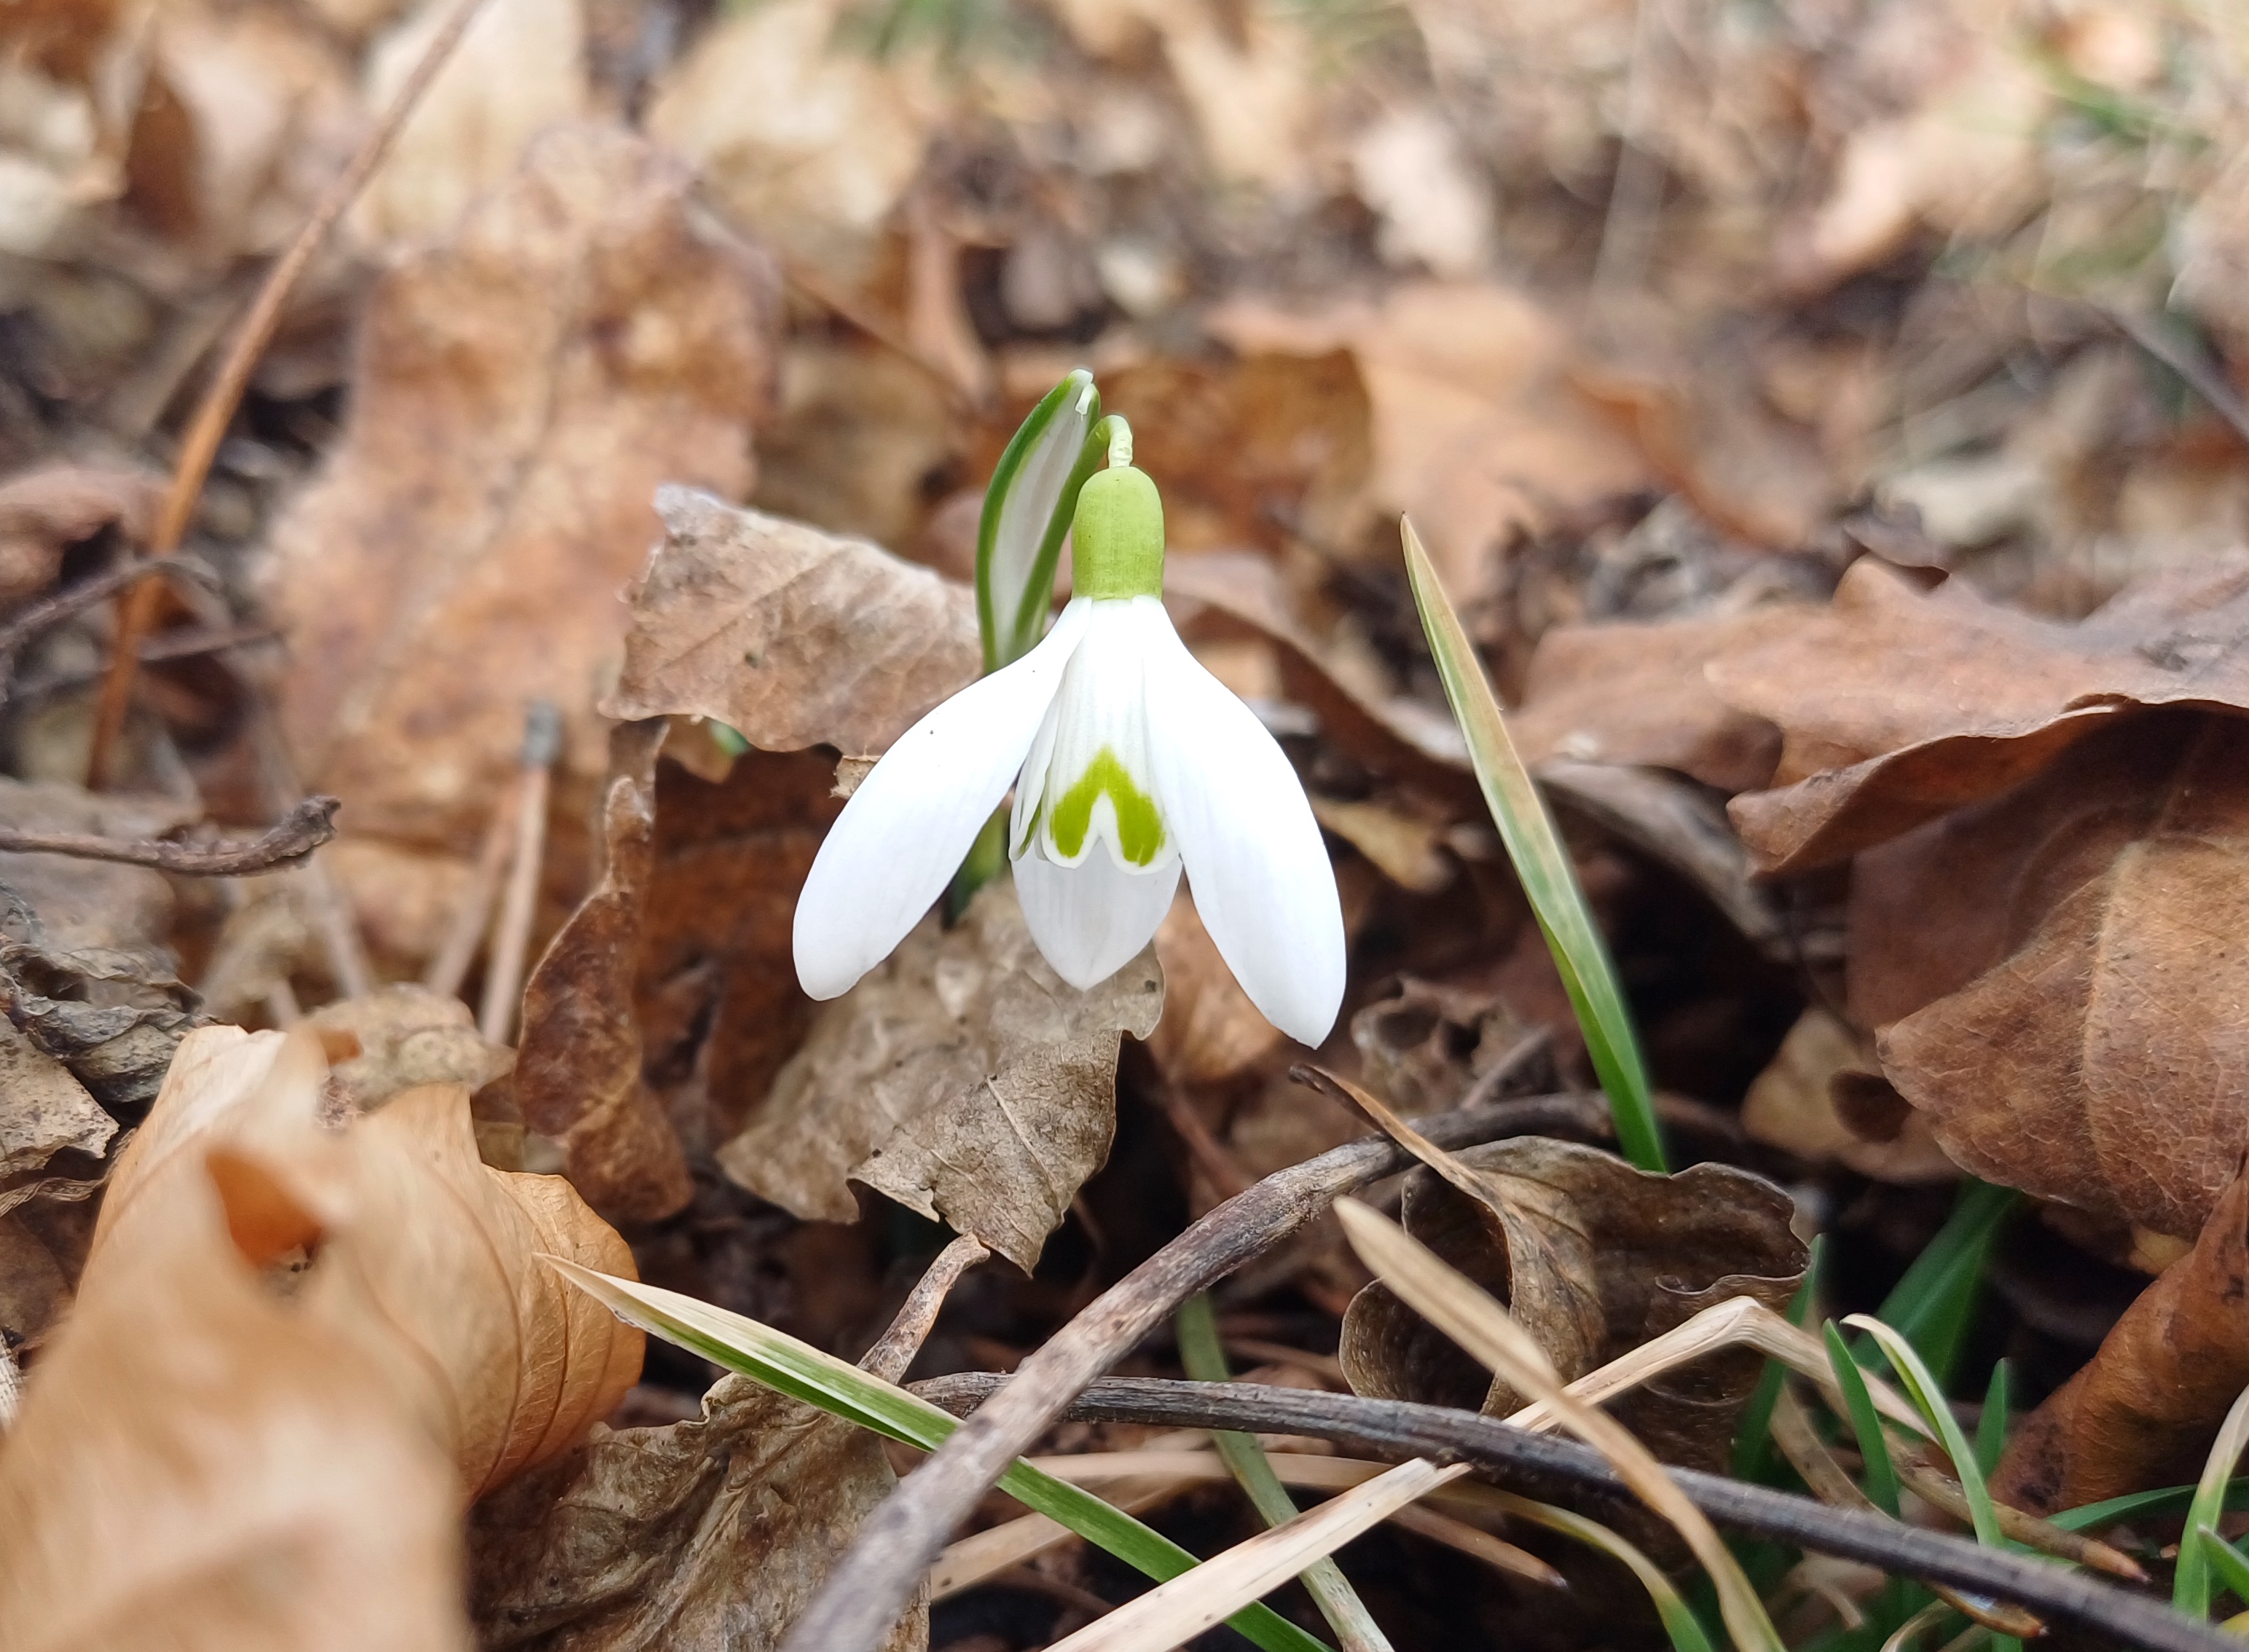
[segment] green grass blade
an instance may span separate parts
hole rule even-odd
[[[2123,1495],[2047,1516],[2050,1523],[2074,1532],[2094,1531],[2130,1519],[2161,1517],[2183,1512],[2194,1501],[2199,1488],[2193,1485],[2180,1485]],[[2236,1478],[2226,1487],[2220,1506],[2228,1512],[2249,1510],[2249,1478]]]
[[[2204,1561],[2216,1583],[2243,1601],[2249,1601],[2249,1559],[2206,1523],[2193,1529],[2195,1536],[2204,1553]]]
[[[1837,1378],[1864,1464],[1863,1487],[1870,1499],[1885,1513],[1895,1519],[1900,1514],[1900,1484],[1881,1422],[1864,1377],[1836,1325],[1831,1320],[1822,1327],[1830,1364]]]
[[[1463,731],[1483,796],[1547,943],[1581,1029],[1597,1074],[1609,1099],[1620,1147],[1628,1160],[1640,1169],[1661,1172],[1667,1166],[1646,1069],[1613,965],[1545,803],[1511,740],[1498,703],[1465,632],[1410,521],[1401,524],[1406,567],[1429,645],[1455,717]]]
[[[1991,1246],[2002,1221],[2013,1210],[2019,1196],[2012,1190],[1972,1179],[1966,1182],[1944,1225],[1913,1263],[1877,1311],[1878,1318],[1904,1335],[1941,1382],[1950,1379],[1972,1320]]]
[[[1089,436],[1101,417],[1099,396],[1090,372],[1081,367],[1069,375],[1037,404],[1005,448],[986,494],[977,536],[976,590],[986,671],[994,670],[1028,652],[1042,634],[1063,538],[1069,528],[1078,490],[1097,459]]]
[[[1611,1556],[1630,1568],[1649,1594],[1675,1652],[1715,1652],[1702,1623],[1668,1576],[1639,1548],[1611,1528],[1571,1511],[1512,1494],[1499,1493],[1513,1516],[1569,1537]]]
[[[2249,1438],[2249,1389],[2245,1389],[2232,1405],[2214,1442],[2188,1511],[2185,1525],[2188,1533],[2217,1526],[2227,1486]],[[2204,1545],[2191,1539],[2181,1543],[2174,1584],[2174,1607],[2198,1619],[2209,1615],[2211,1581],[2210,1557]]]
[[[1979,1542],[1987,1547],[1999,1548],[2003,1543],[1993,1504],[1975,1454],[1929,1368],[1910,1342],[1896,1329],[1867,1315],[1853,1314],[1845,1322],[1871,1335],[1898,1375],[1910,1398],[1952,1461]]]
[[[1996,1472],[2011,1425],[2012,1397],[2012,1368],[2010,1361],[2003,1357],[1995,1363],[1987,1388],[1983,1411],[1979,1419],[1975,1447],[1978,1467],[1987,1480]]]
[[[1335,1633],[1345,1652],[1390,1652],[1390,1643],[1331,1556],[1317,1561],[1300,1574],[1302,1581]],[[1300,1512],[1253,1434],[1234,1430],[1212,1429],[1213,1444],[1268,1526],[1279,1526]],[[1190,1378],[1204,1381],[1226,1381],[1232,1379],[1208,1292],[1199,1292],[1180,1306],[1174,1321],[1182,1366]]]
[[[547,1263],[629,1323],[806,1403],[923,1450],[937,1450],[959,1426],[956,1418],[917,1396],[760,1322],[671,1292],[610,1276],[549,1256]],[[1197,1557],[1118,1509],[1019,1460],[998,1483],[1011,1496],[1161,1582],[1197,1566]],[[1330,1652],[1324,1643],[1260,1603],[1237,1613],[1227,1621],[1265,1652]]]

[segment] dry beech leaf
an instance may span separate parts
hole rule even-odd
[[[746,1130],[719,1150],[720,1167],[739,1183],[808,1219],[854,1221],[858,1210],[846,1181],[857,1180],[961,1233],[974,1236],[1028,1272],[1082,1183],[1105,1159],[1114,1132],[1114,1079],[1120,1033],[1148,1037],[1164,1005],[1164,979],[1152,947],[1090,992],[1064,984],[1037,954],[1008,881],[982,889],[960,922],[947,931],[931,916],[849,993],[825,1008]]]
[[[1891,1127],[1871,1138],[1860,1128],[1867,1121],[1863,1095],[1868,1085],[1888,1088],[1877,1073],[1872,1044],[1826,1009],[1808,1007],[1787,1033],[1771,1063],[1751,1083],[1743,1100],[1742,1127],[1752,1140],[1782,1149],[1813,1164],[1837,1163],[1876,1180],[1902,1183],[1953,1181],[1959,1170],[1932,1138],[1927,1119],[1891,1096],[1903,1119],[1885,1121]]]
[[[520,757],[526,703],[545,697],[561,708],[567,729],[557,823],[583,819],[602,768],[605,733],[592,704],[625,627],[616,593],[639,569],[653,525],[648,503],[660,483],[683,480],[739,496],[752,485],[751,429],[768,400],[775,287],[768,260],[694,209],[686,166],[620,128],[565,124],[542,134],[509,178],[472,207],[450,241],[408,257],[382,275],[368,298],[348,421],[324,473],[275,526],[268,596],[292,643],[292,668],[278,697],[307,781],[346,799],[349,832],[468,853]]]
[[[471,1011],[459,999],[409,982],[385,984],[367,996],[326,1004],[306,1019],[331,1052],[331,1082],[360,1112],[372,1112],[404,1090],[427,1084],[458,1084],[474,1092],[508,1073],[516,1063],[514,1053],[478,1036]]]
[[[665,1427],[609,1431],[479,1503],[469,1525],[471,1611],[484,1652],[532,1646],[542,1652],[763,1652],[778,1645],[860,1525],[896,1484],[878,1438],[866,1430],[739,1376],[727,1376],[705,1395],[702,1418]],[[886,1652],[916,1652],[926,1643],[926,1614],[910,1613],[886,1644]]]
[[[478,1160],[464,1086],[428,1085],[404,1091],[375,1113],[322,1127],[333,1109],[317,1034],[255,1034],[214,1027],[191,1034],[157,1104],[121,1155],[97,1224],[84,1289],[106,1270],[129,1271],[144,1248],[165,1243],[162,1220],[198,1176],[218,1183],[236,1244],[259,1265],[299,1246],[318,1247],[296,1290],[297,1310],[352,1343],[358,1361],[377,1370],[456,1464],[462,1490],[471,1497],[573,1444],[628,1388],[638,1372],[642,1339],[570,1292],[538,1258],[554,1253],[605,1268],[632,1268],[629,1250],[559,1178],[492,1170]],[[236,1047],[246,1039],[266,1052],[262,1071]]]
[[[154,1160],[87,1267],[74,1309],[40,1361],[0,1457],[0,1619],[19,1652],[153,1652],[160,1649],[466,1652],[470,1641],[461,1611],[457,1526],[462,1490],[447,1443],[431,1434],[389,1368],[365,1358],[363,1337],[284,1299],[260,1274],[279,1237],[319,1224],[270,1186],[226,1190],[192,1149]],[[189,1037],[153,1118],[177,1146],[176,1123],[212,1125],[268,1106],[256,1098],[277,1079],[293,1090],[293,1127],[263,1134],[319,1150],[336,1145],[313,1124],[320,1077],[317,1046],[297,1045],[297,1071],[277,1074],[282,1038],[213,1027]]]
[[[2249,1323],[2242,1313],[2243,1295],[2249,1291],[2249,1176],[2236,1175],[2216,1205],[2190,1253],[2167,1268],[2129,1307],[2085,1366],[2013,1431],[1991,1488],[2000,1499],[2036,1512],[2052,1512],[2152,1486],[2194,1481],[2221,1422],[2249,1380]]]
[[[1453,1157],[1494,1185],[1495,1199],[1481,1204],[1421,1168],[1408,1176],[1401,1216],[1405,1230],[1508,1306],[1568,1381],[1670,1329],[1711,1305],[1745,1294],[1778,1311],[1792,1298],[1808,1263],[1808,1250],[1791,1230],[1792,1201],[1762,1177],[1710,1162],[1668,1176],[1639,1171],[1603,1150],[1544,1138],[1522,1138],[1465,1149]],[[1346,1314],[1338,1356],[1355,1392],[1507,1414],[1523,1402],[1378,1283],[1361,1291]],[[1726,1462],[1736,1420],[1763,1368],[1756,1354],[1732,1350],[1683,1366],[1615,1402],[1613,1412],[1664,1461],[1714,1470]]]
[[[1661,623],[1555,627],[1543,634],[1529,665],[1521,706],[1510,715],[1510,726],[1525,761],[1535,765],[1554,757],[1587,763],[1651,766],[1675,770],[1723,792],[1737,792],[1769,785],[1779,757],[1779,730],[1764,717],[1737,709],[1710,691],[1702,668],[1714,658],[1785,635],[1815,611],[1796,605],[1771,605],[1723,617],[1683,619]]]
[[[611,734],[610,774],[602,810],[604,865],[599,881],[551,943],[526,983],[515,1090],[526,1125],[561,1144],[570,1180],[596,1210],[616,1219],[654,1220],[673,1214],[690,1202],[692,1188],[681,1141],[643,1075],[643,1043],[631,992],[656,850],[656,767],[668,727],[661,718],[619,725]]]
[[[1847,572],[1831,608],[1763,645],[1714,659],[1707,674],[1722,699],[1780,726],[1785,742],[1772,790],[1737,798],[1729,812],[1764,872],[1793,871],[1834,862],[1950,810],[2009,789],[2129,708],[2179,704],[2249,711],[2249,552],[2150,576],[2075,625],[2042,620],[1987,603],[1955,580],[1928,592],[1870,558]]]
[[[623,679],[602,707],[608,716],[627,719],[692,714],[728,723],[761,750],[790,751],[824,743],[847,753],[880,753],[919,717],[980,675],[981,658],[973,591],[870,545],[754,511],[737,511],[689,488],[664,487],[657,497],[667,534],[634,593]]]
[[[0,1019],[0,1185],[42,1169],[56,1153],[68,1149],[99,1158],[116,1131],[116,1122],[58,1061],[41,1052],[11,1025]]]
[[[0,606],[12,606],[40,594],[56,580],[66,546],[90,539],[113,525],[134,546],[145,544],[164,492],[163,479],[145,471],[59,463],[20,472],[0,482]]]
[[[2073,753],[2049,776],[1926,847],[1970,870],[2013,872],[1963,892],[2005,914],[1980,936],[1998,956],[1970,981],[1885,1028],[1877,1044],[1884,1072],[1906,1100],[1928,1114],[1938,1140],[1963,1167],[2046,1198],[2184,1239],[2200,1232],[2249,1143],[2249,1111],[2236,1077],[2249,1063],[2249,1028],[2239,1011],[2249,984],[2249,721],[2171,712],[2149,716]],[[1945,888],[1945,871],[1925,860],[1922,888]]]

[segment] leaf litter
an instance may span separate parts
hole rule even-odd
[[[103,788],[83,785],[126,590],[240,305],[444,21],[440,6],[313,0],[256,10],[65,4],[1,24],[0,826],[134,842],[252,839],[314,791],[340,795],[342,837],[299,870],[210,881],[53,853],[0,856],[0,1524],[7,1620],[38,1644],[643,1645],[684,1636],[779,1647],[893,1484],[865,1436],[665,1352],[634,1387],[609,1321],[521,1261],[576,1253],[856,1353],[951,1226],[1001,1253],[924,1325],[920,1371],[1012,1368],[1225,1198],[1351,1140],[1361,1121],[1286,1079],[1301,1056],[1250,1006],[1183,894],[1148,951],[1088,994],[1051,977],[1001,881],[925,925],[851,996],[813,1004],[789,956],[794,895],[843,793],[902,730],[977,674],[973,531],[986,477],[1024,408],[1085,365],[1169,506],[1169,605],[1188,645],[1283,741],[1328,837],[1353,953],[1346,1009],[1319,1059],[1396,1111],[1521,1107],[1588,1084],[1585,1045],[1488,816],[1414,618],[1396,536],[1410,512],[1548,798],[1645,1045],[1678,1176],[1649,1180],[1585,1143],[1527,1135],[1464,1149],[1492,1200],[1412,1171],[1396,1194],[1404,1225],[1510,1305],[1566,1380],[1737,1299],[1785,1307],[1819,1233],[1815,1310],[1948,1329],[1963,1402],[2008,1358],[2000,1494],[2040,1511],[2191,1481],[2249,1371],[2232,1322],[2240,1231],[2239,615],[2248,515],[2239,30],[2209,9],[1964,4],[1791,10],[1744,31],[1730,9],[1413,3],[1367,11],[779,3],[704,19],[635,3],[490,0],[332,241],[288,291],[138,644],[136,696]],[[1496,1390],[1314,1223],[1218,1287],[1235,1361],[1479,1410]],[[1572,1587],[1510,1594],[1393,1521],[1343,1553],[1351,1586],[1400,1648],[1486,1636],[1650,1646],[1666,1633],[1608,1560],[1516,1528]],[[1133,1587],[1068,1541],[939,1603],[929,1643],[987,1652],[1062,1642]],[[1660,1457],[1741,1468],[1764,1450],[1753,1357],[1734,1349],[1615,1402]],[[2025,1196],[1975,1269],[1930,1272],[1961,1172]],[[1256,1529],[1236,1499],[1200,1480],[1152,1517],[1210,1554]],[[1854,1612],[1902,1627],[1881,1582],[1847,1578],[1783,1621],[1794,1645]],[[525,714],[547,701],[565,731],[543,807],[522,819]],[[459,991],[512,999],[526,961],[516,1049],[482,1038]],[[1130,1454],[1128,1427],[1055,1423],[1049,1449]],[[1161,1340],[1105,1356],[1170,1372]],[[2122,1532],[2156,1566],[2167,1529]]]

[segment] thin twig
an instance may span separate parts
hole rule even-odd
[[[522,760],[521,788],[517,809],[515,852],[488,959],[479,1018],[479,1036],[494,1045],[510,1044],[519,1004],[542,866],[552,769],[560,753],[562,732],[560,711],[551,702],[534,701],[527,716]]]
[[[931,1264],[899,1308],[888,1328],[857,1361],[860,1368],[894,1384],[902,1379],[925,1342],[950,1291],[967,1271],[990,1258],[990,1251],[976,1238],[964,1235],[954,1237]]]
[[[1744,1533],[2016,1602],[2044,1617],[2070,1621],[2155,1652],[2238,1652],[2239,1642],[2149,1597],[2079,1573],[1947,1534],[1844,1510],[1717,1475],[1674,1468],[1674,1480],[1714,1522]],[[1440,1407],[1253,1385],[1111,1379],[1092,1382],[1058,1419],[1292,1434],[1330,1440],[1386,1458],[1418,1456],[1471,1462],[1503,1478],[1536,1477],[1625,1501],[1630,1495],[1621,1478],[1590,1448],[1468,1412]],[[1005,1374],[972,1372],[911,1385],[922,1397],[966,1417],[1009,1392]]]
[[[297,864],[335,836],[333,817],[340,802],[334,796],[318,795],[302,800],[284,819],[256,840],[196,844],[161,840],[118,840],[93,834],[20,833],[0,827],[0,852],[53,854],[139,866],[183,875],[225,877],[244,876]]]
[[[0,704],[6,703],[17,654],[38,634],[111,598],[153,572],[210,582],[217,577],[200,561],[180,559],[158,563],[143,560],[125,562],[84,579],[59,592],[20,608],[0,626]]]
[[[335,225],[365,187],[484,1],[457,0],[386,113],[315,205],[295,240],[273,265],[237,331],[184,435],[168,493],[147,547],[150,559],[169,558],[178,549],[211,465],[260,356],[278,326],[287,298]],[[96,787],[105,785],[131,701],[141,641],[155,620],[156,586],[136,585],[121,606],[109,671],[100,698],[89,764],[89,781]]]
[[[1413,1163],[1409,1155],[1378,1138],[1355,1141],[1275,1174],[1210,1211],[1081,1312],[1025,1361],[1005,1391],[961,1429],[875,1511],[790,1633],[782,1652],[875,1652],[959,1519],[1090,1382],[1158,1327],[1178,1305],[1325,1215],[1335,1199]],[[1606,1106],[1599,1096],[1527,1098],[1420,1121],[1430,1139],[1453,1148],[1541,1130],[1590,1131],[1603,1128]]]

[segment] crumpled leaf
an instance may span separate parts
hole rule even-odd
[[[402,1092],[375,1113],[352,1117],[331,1099],[318,1038],[207,1027],[190,1036],[150,1116],[122,1154],[97,1224],[82,1290],[93,1292],[99,1276],[131,1274],[200,1199],[203,1182],[217,1185],[236,1244],[260,1267],[302,1245],[311,1258],[294,1289],[297,1313],[340,1334],[358,1363],[375,1368],[457,1467],[460,1486],[471,1496],[571,1446],[629,1388],[639,1368],[641,1338],[579,1300],[538,1258],[545,1253],[630,1269],[629,1250],[558,1177],[497,1171],[479,1162],[464,1086],[429,1084]]]
[[[1808,1248],[1792,1231],[1792,1201],[1764,1179],[1719,1163],[1701,1163],[1668,1176],[1640,1171],[1599,1148],[1527,1136],[1468,1148],[1455,1156],[1496,1185],[1497,1213],[1420,1168],[1408,1176],[1400,1217],[1407,1231],[1503,1302],[1548,1353],[1565,1381],[1625,1353],[1719,1301],[1746,1293],[1778,1311],[1793,1296],[1809,1262]],[[1378,1283],[1361,1290],[1346,1314],[1338,1356],[1355,1392],[1507,1414],[1523,1402]],[[1613,1403],[1614,1414],[1665,1461],[1715,1470],[1728,1459],[1735,1422],[1763,1368],[1756,1354],[1735,1349],[1673,1371]]]
[[[65,548],[114,526],[134,545],[145,544],[163,493],[162,479],[138,470],[58,463],[21,472],[0,483],[0,607],[14,605],[40,593],[54,584]]]
[[[2171,1264],[2128,1308],[2087,1363],[2012,1432],[1991,1485],[1995,1498],[2045,1514],[2149,1487],[2194,1481],[2225,1413],[2249,1381],[2249,1323],[2241,1310],[2249,1286],[2249,1176],[2235,1173],[2187,1256]]]
[[[2249,990],[2249,958],[2239,941],[2249,929],[2249,722],[2179,712],[2149,715],[2080,746],[2032,786],[1929,831],[1912,885],[1943,900],[1959,874],[1992,915],[1976,923],[1949,924],[1961,955],[1943,974],[1982,972],[1884,1029],[1877,1045],[1883,1068],[1901,1094],[1929,1114],[1939,1141],[1964,1167],[2042,1196],[2183,1238],[2200,1232],[2249,1143],[2249,1111],[2235,1077],[2249,1061],[2249,1028],[2239,1009]]]
[[[1499,996],[1403,977],[1392,992],[1354,1012],[1350,1032],[1365,1064],[1365,1082],[1403,1114],[1438,1113],[1456,1107],[1476,1081],[1520,1049],[1538,1030],[1523,1022]],[[1553,1074],[1551,1060],[1525,1066],[1518,1075],[1524,1089]]]
[[[551,943],[526,984],[516,1085],[517,1100],[528,1125],[561,1144],[572,1182],[596,1209],[621,1219],[656,1220],[687,1204],[693,1189],[678,1135],[643,1077],[641,1030],[631,989],[641,949],[642,922],[656,851],[656,764],[667,729],[663,720],[622,724],[612,734],[612,770],[603,811],[605,866],[599,882]]]
[[[1895,1182],[1948,1182],[1957,1178],[1958,1169],[1933,1140],[1927,1117],[1905,1105],[1877,1072],[1872,1044],[1827,1010],[1814,1004],[1799,1016],[1766,1068],[1751,1083],[1742,1101],[1741,1125],[1751,1140],[1780,1148],[1814,1164],[1834,1162],[1876,1180]],[[1870,1093],[1890,1104],[1879,1119],[1866,1104]]]
[[[740,496],[753,480],[749,440],[773,376],[774,276],[767,260],[694,209],[687,167],[621,128],[566,123],[540,136],[508,181],[477,202],[450,242],[406,257],[380,277],[368,299],[347,424],[324,470],[275,527],[266,594],[292,644],[292,670],[276,696],[306,782],[345,798],[350,833],[471,853],[495,799],[519,767],[526,703],[545,697],[561,709],[566,733],[554,814],[559,831],[584,818],[604,765],[606,731],[592,704],[625,625],[616,594],[643,561],[656,487],[677,479]]]
[[[10,1021],[40,1051],[61,1062],[99,1102],[113,1112],[134,1110],[155,1100],[179,1043],[195,1022],[195,996],[146,952],[94,948],[65,950],[36,944],[0,942],[0,987]]]
[[[42,1168],[54,1154],[67,1148],[99,1157],[116,1131],[116,1123],[60,1063],[41,1052],[10,1025],[0,1023],[0,1183]]]
[[[879,753],[918,718],[980,675],[981,655],[973,591],[860,540],[844,538],[755,511],[734,511],[705,493],[668,486],[657,496],[667,535],[631,597],[633,619],[622,680],[602,709],[620,720],[686,714],[719,720],[764,751],[793,751],[823,743],[848,754]]]
[[[858,1528],[896,1484],[878,1438],[866,1430],[739,1376],[726,1376],[704,1396],[702,1417],[667,1427],[609,1431],[478,1504],[470,1523],[471,1610],[485,1652],[532,1645],[544,1652],[764,1652],[779,1643]],[[887,1644],[891,1652],[915,1652],[926,1643],[926,1614],[909,1613]]]
[[[1763,644],[1712,660],[1706,673],[1723,700],[1779,725],[1785,739],[1773,790],[1737,797],[1729,812],[1764,872],[1790,872],[1834,862],[1950,810],[2005,791],[2129,708],[2181,704],[2249,710],[2249,552],[2167,571],[2135,584],[2089,618],[2071,626],[1986,603],[1956,580],[1924,593],[1905,576],[1865,558],[1847,572],[1831,608]]]
[[[1083,1182],[1105,1158],[1114,1131],[1114,1075],[1120,1033],[1147,1037],[1161,1013],[1165,983],[1152,946],[1096,989],[1082,993],[1061,982],[1036,951],[1008,881],[982,889],[962,921],[948,931],[930,917],[850,992],[825,1009],[746,1128],[719,1151],[720,1167],[739,1183],[808,1219],[854,1221],[858,1208],[846,1182],[853,1179],[987,1244],[1028,1271]]]
[[[1673,769],[1729,793],[1768,785],[1779,757],[1779,731],[1765,718],[1737,709],[1715,695],[1702,679],[1706,662],[1790,634],[1812,611],[1795,605],[1770,605],[1722,617],[1682,619],[1660,623],[1557,627],[1541,636],[1529,668],[1521,706],[1510,716],[1510,727],[1525,762],[1535,765],[1551,757]]]
[[[514,1052],[486,1042],[477,1032],[473,1014],[461,1000],[410,983],[387,984],[363,997],[339,1000],[315,1011],[306,1020],[331,1052],[330,1082],[360,1112],[373,1112],[405,1090],[428,1084],[456,1084],[473,1092],[506,1074],[516,1065]],[[355,1052],[341,1053],[339,1045],[355,1046]]]

